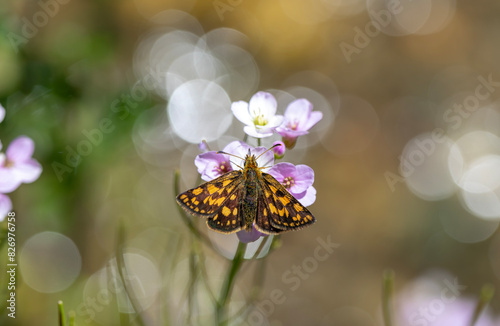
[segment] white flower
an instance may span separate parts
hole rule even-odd
[[[236,118],[246,125],[244,128],[244,132],[248,135],[258,138],[264,138],[272,135],[275,128],[281,125],[284,116],[276,115],[277,105],[276,100],[272,94],[264,92],[258,92],[250,99],[249,103],[242,101],[232,103],[231,109]]]

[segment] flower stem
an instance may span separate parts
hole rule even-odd
[[[244,260],[244,254],[246,250],[246,243],[239,242],[235,255],[230,266],[229,266],[225,280],[222,286],[219,301],[217,302],[216,321],[216,325],[226,325],[228,321],[227,311],[227,303],[231,293],[232,288],[236,275]]]
[[[392,317],[392,297],[394,286],[394,278],[395,278],[393,270],[386,270],[383,275],[382,298],[382,304],[383,314],[384,326],[393,326]]]
[[[487,305],[491,300],[493,296],[495,291],[493,286],[491,284],[487,284],[482,287],[479,300],[477,304],[472,319],[471,317],[470,326],[474,326],[479,318],[482,312]]]
[[[126,240],[125,231],[125,227],[123,222],[118,225],[116,248],[116,260],[118,275],[126,294],[133,309],[135,313],[135,317],[136,325],[142,326],[146,326],[145,322],[141,313],[140,304],[129,281],[130,279],[129,273],[126,266],[124,252],[124,245]]]
[[[58,312],[59,322],[59,326],[66,326],[66,317],[63,304],[63,301],[59,300],[61,301],[58,301]]]

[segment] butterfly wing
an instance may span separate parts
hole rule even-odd
[[[257,229],[261,232],[269,234],[274,234],[292,230],[297,230],[314,223],[315,219],[308,209],[302,205],[299,201],[288,192],[285,187],[269,174],[262,172],[262,178],[259,185],[260,195],[257,217],[256,221]]]
[[[237,201],[238,197],[238,191],[241,191],[242,175],[241,171],[231,171],[215,179],[178,195],[176,200],[179,205],[188,212],[193,215],[206,218],[214,218],[219,211],[224,206],[226,201]]]
[[[241,205],[240,201],[242,194],[243,184],[241,183],[237,185],[233,191],[223,203],[220,209],[207,220],[207,224],[209,228],[215,231],[223,233],[233,233],[241,230],[244,225],[244,221],[241,214]]]

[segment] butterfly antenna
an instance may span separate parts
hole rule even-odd
[[[232,154],[222,151],[218,151],[215,153],[219,154],[223,154],[231,156],[238,158],[242,160],[243,160],[245,159],[241,157],[236,155]]]
[[[217,154],[224,154],[230,156],[232,156],[238,158],[242,160],[244,160],[244,159],[236,155],[232,154],[222,151],[217,151]],[[243,170],[243,168],[239,165],[231,161],[229,162],[235,165],[241,169]]]
[[[282,146],[281,144],[276,144],[274,145],[259,155],[256,159],[256,160],[269,151],[275,148],[275,147]]]

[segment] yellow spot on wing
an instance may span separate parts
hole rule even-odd
[[[222,210],[222,214],[227,217],[231,212],[231,210],[229,208],[225,207],[223,207]]]
[[[185,199],[187,196],[186,194],[182,194],[180,197],[181,200]]]
[[[235,215],[236,216],[238,211],[237,207],[236,209],[235,207],[233,210],[233,215]]]
[[[214,221],[217,220],[218,216],[218,215],[219,214],[215,215],[213,219]]]
[[[230,197],[230,200],[235,200],[236,199],[236,195],[234,194],[233,193]]]
[[[215,201],[215,205],[218,206],[220,206],[222,203],[227,197],[222,197],[220,198]]]
[[[219,188],[212,184],[210,184],[207,186],[207,190],[209,193],[211,195],[220,189],[221,188]]]
[[[278,192],[277,191],[277,188],[272,185],[269,185],[270,190],[274,193]]]
[[[198,188],[192,191],[192,193],[196,196],[202,193],[203,191],[203,189],[202,188]]]
[[[275,206],[273,205],[275,204],[269,203],[268,205],[271,213],[277,213],[277,210]]]
[[[279,198],[280,200],[284,206],[288,205],[290,202],[291,201],[287,198],[285,197],[281,197]],[[295,205],[294,206],[295,208]]]
[[[298,203],[295,203],[293,206],[296,211],[299,212],[303,210],[303,206]]]
[[[225,187],[233,181],[231,180],[227,180],[223,181],[223,187]]]

